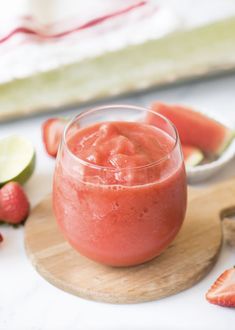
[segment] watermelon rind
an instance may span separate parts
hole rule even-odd
[[[153,111],[161,114],[173,122],[177,129],[182,143],[186,145],[190,145],[203,151],[209,158],[214,157],[220,157],[221,155],[233,140],[235,136],[235,132],[229,125],[224,123],[224,120],[219,120],[213,115],[207,112],[201,111],[185,105],[171,104],[156,102],[152,104]]]
[[[217,155],[220,156],[223,154],[223,153],[227,148],[233,140],[235,137],[235,131],[228,128],[227,129],[227,130],[224,138],[222,142],[220,147],[218,148]]]
[[[195,151],[185,160],[186,169],[187,168],[196,166],[201,163],[204,158],[204,156],[202,152],[199,149]]]

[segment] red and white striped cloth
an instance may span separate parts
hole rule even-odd
[[[154,1],[142,0],[88,0],[84,1],[70,0],[51,1],[43,0],[31,0],[31,7],[27,7],[19,16],[15,14],[5,16],[0,13],[0,18],[2,22],[0,26],[0,83],[34,74],[35,72],[48,70],[89,57],[94,57],[108,51],[114,51],[131,44],[140,43],[150,39],[158,38],[178,28],[180,24],[178,18],[169,10],[163,7],[159,7]],[[36,11],[32,4],[41,5],[40,10]],[[50,3],[50,8],[45,7]],[[18,2],[27,0],[17,0]]]
[[[149,4],[148,1],[127,1],[124,3],[120,4],[120,0],[115,3],[119,2],[119,8],[113,8],[105,11],[99,16],[92,15],[94,16],[84,21],[84,15],[80,14],[82,16],[76,17],[71,17],[70,19],[64,20],[57,22],[52,22],[48,24],[44,25],[39,23],[36,18],[30,15],[26,15],[15,17],[11,20],[7,21],[1,25],[0,30],[0,44],[6,42],[18,34],[29,35],[32,37],[36,37],[45,40],[62,38],[67,36],[73,34],[77,33],[83,30],[95,27],[109,21],[115,21],[115,19],[126,16],[132,12]],[[143,8],[141,14],[153,12],[157,8],[154,8],[150,11]]]

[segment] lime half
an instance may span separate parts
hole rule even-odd
[[[22,184],[26,182],[32,174],[34,170],[35,166],[35,152],[31,142],[24,138],[24,137],[13,135],[0,140],[0,186],[2,186],[6,183],[10,181],[16,181]]]

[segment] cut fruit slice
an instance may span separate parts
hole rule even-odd
[[[0,140],[0,187],[10,181],[14,181],[18,182],[22,184],[26,182],[32,174],[34,170],[35,166],[35,152],[31,142],[24,138],[20,136],[13,135]]]
[[[197,165],[202,161],[204,157],[203,154],[200,149],[197,148],[192,146],[186,145],[182,145],[182,150],[186,167],[193,167]]]
[[[67,119],[63,118],[49,118],[43,123],[42,128],[42,135],[45,148],[48,154],[49,155],[55,158],[57,154],[62,137],[64,129],[68,121]]]
[[[152,105],[152,109],[156,112],[164,116],[170,120],[176,127],[178,131],[180,138],[182,144],[189,145],[196,147],[201,150],[207,155],[215,155],[219,156],[225,149],[234,137],[234,132],[227,127],[220,123],[206,116],[187,107],[182,106],[178,105],[169,105],[157,102]],[[148,123],[154,124],[155,119],[153,114],[149,115],[147,119]]]
[[[231,268],[223,272],[211,287],[207,293],[206,298],[210,303],[218,305],[225,307],[235,307],[235,268]]]

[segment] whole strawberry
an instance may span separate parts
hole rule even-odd
[[[1,233],[0,234],[0,244],[3,240],[3,237]]]
[[[24,221],[27,217],[28,216],[30,207],[29,202],[26,195],[20,185],[16,182],[10,182],[3,186],[1,190],[0,191],[0,219],[10,224],[18,224]]]

